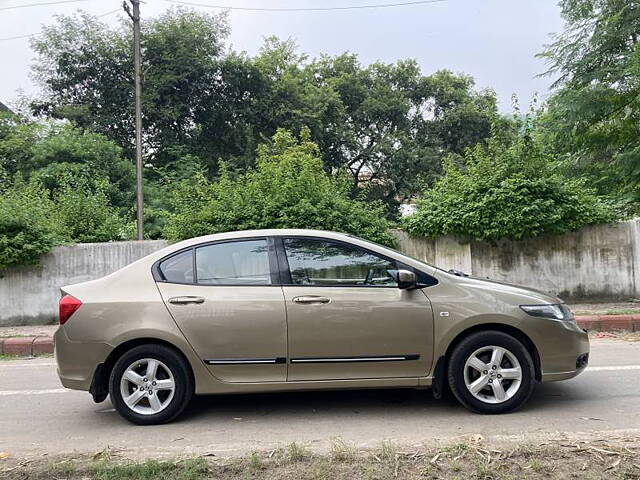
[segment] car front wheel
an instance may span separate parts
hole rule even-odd
[[[535,382],[535,374],[534,365],[530,354],[522,343],[512,336],[498,331],[487,331],[474,333],[460,342],[453,351],[450,359],[448,377],[450,387],[457,399],[467,408],[478,413],[493,414],[510,412],[522,406],[532,394]]]
[[[193,394],[193,382],[188,364],[181,355],[172,349],[161,345],[148,344],[133,348],[118,359],[112,370],[109,383],[109,390],[112,402],[119,413],[128,420],[134,423],[144,425],[167,423],[177,417],[188,404]]]

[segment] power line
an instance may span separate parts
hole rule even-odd
[[[4,7],[0,7],[0,11],[15,9],[33,7],[38,6],[55,5],[69,3],[77,3],[91,1],[89,0],[60,0],[56,1],[47,2],[28,4]]]
[[[41,35],[43,34],[40,32],[36,33],[24,35],[10,37],[0,38],[0,41],[7,41],[20,39],[29,38]],[[119,8],[94,17],[97,18],[102,18],[120,11],[120,8]]]
[[[237,7],[218,5],[207,4],[178,0],[165,0],[166,2],[188,6],[211,8],[228,10],[245,11],[270,12],[292,12],[315,11],[327,11],[350,10],[370,9],[396,7],[403,6],[421,5],[444,2],[448,0],[423,0],[391,3],[358,5],[338,7],[308,7],[278,8],[256,7]]]

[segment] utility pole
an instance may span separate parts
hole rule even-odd
[[[141,59],[140,10],[140,0],[130,0],[132,7],[132,12],[125,0],[123,3],[123,8],[132,20],[133,26],[134,60],[135,106],[136,163],[136,195],[137,217],[137,240],[143,240],[144,236],[144,221],[143,180],[142,136],[142,111]]]

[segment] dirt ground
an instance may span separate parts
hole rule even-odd
[[[59,325],[37,325],[35,326],[16,326],[0,327],[0,338],[13,337],[34,336],[38,337],[43,336],[53,336]]]
[[[640,438],[636,436],[591,437],[579,438],[559,435],[558,438],[537,442],[507,439],[497,442],[487,442],[480,434],[443,445],[398,445],[385,442],[375,449],[359,450],[341,440],[335,440],[330,451],[321,453],[311,451],[303,444],[293,443],[277,450],[257,452],[240,457],[227,457],[204,456],[169,460],[133,462],[119,456],[117,451],[102,451],[95,454],[36,459],[27,462],[8,459],[0,460],[0,476],[9,480],[36,479],[124,479],[157,480],[171,478],[190,480],[252,478],[288,480],[353,479],[416,479],[420,478],[443,479],[528,479],[541,478],[564,479],[627,479],[640,478]]]

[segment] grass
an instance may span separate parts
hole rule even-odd
[[[540,444],[511,444],[507,447],[490,445],[485,442],[460,442],[438,447],[406,448],[387,442],[372,450],[359,450],[341,440],[336,440],[328,453],[317,453],[298,443],[293,443],[284,448],[267,452],[256,452],[236,458],[200,457],[177,460],[163,460],[151,459],[141,462],[125,461],[108,452],[71,458],[59,458],[54,461],[40,459],[21,463],[4,460],[0,462],[0,478],[9,480],[28,479],[42,480],[52,478],[70,480],[90,479],[101,480],[196,480],[215,479],[316,480],[341,479],[366,480],[405,479],[409,480],[429,478],[470,480],[523,479],[586,479],[590,478],[629,479],[640,478],[640,436],[610,441],[548,442]]]
[[[15,360],[35,358],[53,358],[53,354],[38,354],[34,356],[27,356],[8,354],[3,354],[5,353],[1,354],[0,355],[0,361],[11,360]]]
[[[639,314],[640,312],[640,306],[636,308],[624,309],[617,309],[607,310],[604,315],[612,315],[633,314]]]
[[[353,461],[357,456],[357,448],[341,439],[337,439],[332,443],[331,450],[331,459],[338,462],[349,461]]]
[[[202,458],[194,458],[179,462],[150,460],[140,463],[125,463],[119,464],[108,460],[99,462],[88,469],[91,477],[97,480],[151,480],[169,478],[179,480],[198,480],[208,478],[210,471],[208,463]]]

